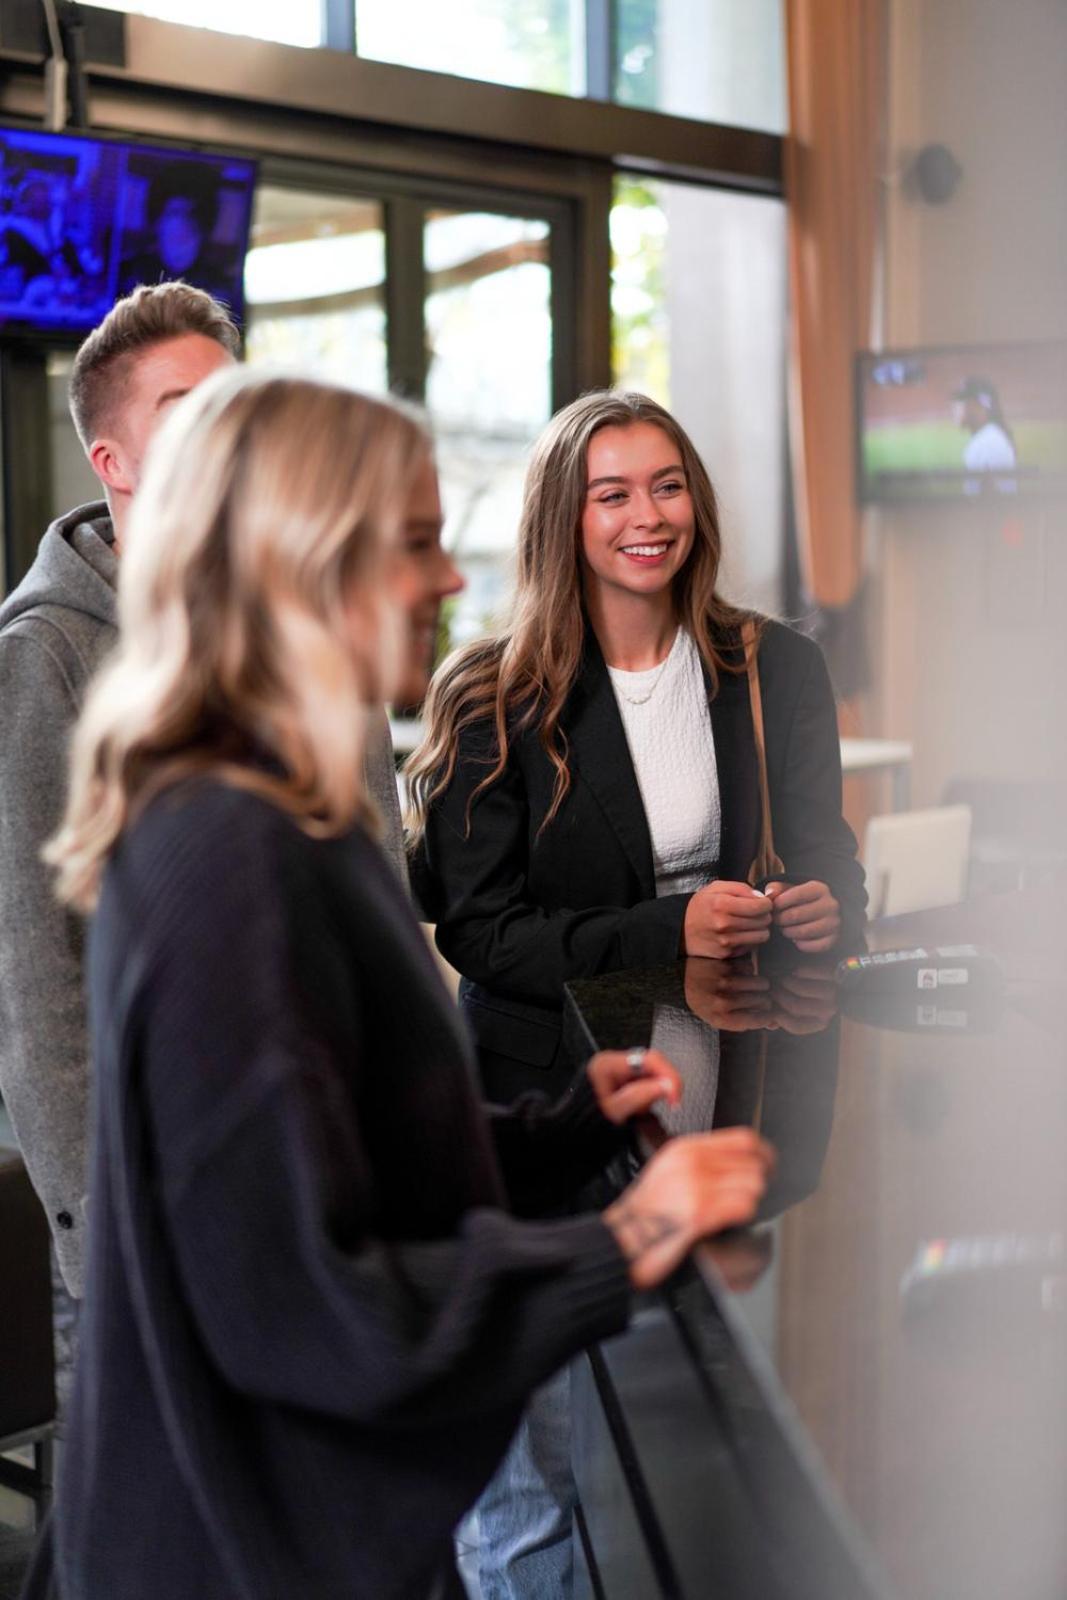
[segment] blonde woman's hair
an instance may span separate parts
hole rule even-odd
[[[338,833],[369,812],[362,773],[365,704],[380,697],[395,667],[397,619],[381,593],[386,547],[398,538],[412,479],[430,452],[427,433],[411,412],[351,391],[301,379],[229,369],[213,376],[177,406],[154,442],[134,506],[119,572],[120,645],[91,691],[75,733],[67,814],[45,857],[57,867],[60,898],[85,910],[94,905],[104,863],[122,831],[154,793],[194,774],[207,774],[267,797],[313,833]]]
[[[663,430],[677,449],[694,509],[695,537],[690,555],[675,581],[674,601],[679,622],[695,640],[714,688],[722,671],[743,671],[743,660],[722,652],[716,638],[736,633],[750,614],[732,606],[716,593],[721,547],[717,499],[708,474],[688,435],[666,409],[646,396],[631,392],[593,391],[558,412],[536,441],[526,475],[518,538],[518,573],[510,623],[498,634],[463,647],[445,661],[434,676],[424,708],[425,737],[405,766],[410,798],[409,823],[412,844],[421,836],[432,801],[447,788],[455,772],[459,735],[473,724],[492,717],[493,735],[486,773],[472,793],[470,805],[505,772],[510,739],[536,722],[540,741],[556,772],[552,802],[542,827],[552,822],[569,790],[571,778],[561,713],[580,670],[587,626],[582,597],[581,524],[587,497],[587,458],[590,441],[600,429],[646,423]]]

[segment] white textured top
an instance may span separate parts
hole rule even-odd
[[[681,1103],[674,1107],[657,1101],[656,1114],[668,1132],[675,1134],[706,1132],[712,1130],[720,1066],[720,1031],[711,1028],[692,1012],[676,1006],[657,1003],[654,1007],[650,1046],[664,1053],[680,1072],[684,1084]]]
[[[627,739],[651,837],[657,897],[692,892],[712,879],[720,850],[721,816],[712,728],[699,650],[687,632],[679,628],[667,659],[654,668],[639,672],[608,668]]]

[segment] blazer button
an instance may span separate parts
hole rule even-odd
[[[70,1212],[66,1210],[61,1210],[56,1217],[56,1221],[59,1227],[64,1230],[69,1230],[73,1228],[74,1224],[73,1218]]]

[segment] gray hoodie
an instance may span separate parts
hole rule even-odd
[[[49,869],[40,860],[41,847],[60,821],[65,798],[68,740],[89,680],[114,641],[117,564],[107,506],[102,502],[80,507],[49,527],[28,575],[0,607],[0,1088],[33,1183],[47,1211],[64,1280],[72,1294],[81,1295],[84,1267],[88,1076],[82,973],[82,924],[55,901]]]
[[[24,580],[0,606],[0,1086],[29,1174],[48,1214],[62,1275],[72,1295],[82,1295],[85,1263],[89,1075],[82,971],[83,926],[54,899],[51,871],[40,861],[40,849],[61,820],[66,795],[68,742],[89,681],[115,641],[117,560],[112,548],[113,529],[105,502],[80,507],[52,523]],[[383,818],[383,847],[407,884],[389,724],[382,712],[369,729],[366,763],[368,788]]]

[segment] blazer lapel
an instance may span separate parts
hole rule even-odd
[[[638,878],[643,899],[655,896],[655,878],[650,836],[632,760],[611,682],[593,631],[588,628],[581,672],[561,720],[569,742],[572,763],[604,811]],[[721,813],[719,877],[744,882],[758,847],[760,822],[758,773],[746,675],[721,671],[718,691],[712,698],[708,684]]]
[[[642,899],[655,897],[655,880],[651,840],[630,752],[611,681],[593,631],[588,628],[581,672],[561,719],[569,743],[571,764],[596,798],[613,829],[637,877]]]
[[[720,671],[718,692],[709,701],[716,760],[721,812],[719,876],[728,881],[745,881],[758,847],[760,826],[760,810],[758,772],[746,674]]]

